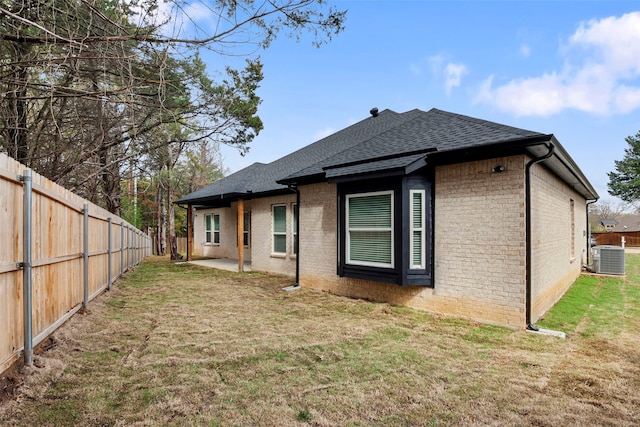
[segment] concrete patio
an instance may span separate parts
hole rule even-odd
[[[226,258],[217,258],[215,259],[205,259],[199,260],[189,261],[189,263],[196,265],[230,271],[238,272],[238,260],[234,259]],[[251,262],[244,262],[244,271],[247,272],[251,271]]]

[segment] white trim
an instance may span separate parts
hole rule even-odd
[[[272,205],[272,210],[271,208],[272,214],[271,229],[272,233],[271,244],[271,256],[286,256],[287,254],[288,243],[287,232],[287,203],[282,203],[280,204],[276,204]],[[285,211],[285,232],[277,232],[274,230],[275,220],[275,207],[284,207]],[[275,252],[275,241],[274,236],[278,236],[285,235],[285,252]]]
[[[248,215],[248,223],[246,228],[243,223],[243,246],[246,248],[251,248],[251,220],[252,222],[251,214],[251,210],[248,210],[244,212],[243,217],[243,221],[244,223],[244,217]],[[244,235],[248,236],[247,237],[247,244],[244,244]]]
[[[207,217],[209,217],[209,226],[212,227],[213,223],[212,213],[207,213],[203,215],[204,221],[204,233],[205,237],[204,244],[207,245],[212,245],[213,243],[213,239],[212,228],[207,229]],[[207,233],[209,233],[209,240],[207,240]]]
[[[296,244],[296,240],[297,236],[295,223],[300,220],[299,219],[299,212],[298,210],[298,215],[296,215],[297,203],[293,202],[291,205],[292,219],[291,223],[292,235],[291,254],[294,258],[297,254],[295,250]],[[299,243],[298,241],[298,245],[299,247]]]
[[[395,207],[394,202],[394,193],[393,189],[388,191],[382,191],[362,193],[350,194],[346,195],[345,224],[346,231],[345,245],[346,255],[345,260],[346,264],[373,267],[394,268],[395,262],[394,220]],[[350,259],[350,241],[352,228],[349,226],[349,203],[351,198],[368,197],[376,196],[378,195],[390,195],[391,219],[390,227],[380,228],[361,228],[353,229],[355,231],[377,231],[390,231],[391,247],[391,262],[387,263],[356,261]]]
[[[426,260],[425,251],[425,206],[425,190],[410,190],[409,193],[409,269],[425,269],[425,258]],[[421,194],[421,210],[422,214],[421,223],[421,227],[414,227],[414,213],[413,194]],[[419,265],[414,264],[414,232],[418,230],[421,234],[421,240],[420,244],[421,252],[421,260]]]
[[[212,244],[215,245],[219,246],[221,242],[221,215],[218,213],[213,213],[212,216],[212,231],[211,229],[212,235]],[[215,229],[216,222],[215,220],[217,216],[218,222],[218,230]],[[216,234],[217,233],[218,240],[216,243]]]

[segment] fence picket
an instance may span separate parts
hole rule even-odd
[[[26,335],[32,336],[32,346],[36,346],[82,307],[86,303],[110,287],[112,282],[126,272],[131,265],[123,259],[125,254],[124,237],[125,227],[140,237],[137,245],[140,250],[137,262],[151,253],[151,241],[149,237],[104,209],[85,200],[36,173],[32,173],[32,230],[31,267],[32,293],[31,334],[25,334],[25,300],[23,271],[16,265],[24,261],[24,185],[17,177],[24,174],[26,167],[0,152],[0,326],[0,374],[19,358],[25,347],[29,350]],[[83,232],[83,204],[88,204],[87,234]],[[82,268],[86,257],[87,269]],[[85,248],[85,236],[89,239]],[[126,248],[127,256],[131,249]]]

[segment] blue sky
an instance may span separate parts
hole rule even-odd
[[[259,93],[263,100],[258,112],[266,127],[251,144],[250,152],[243,158],[235,149],[223,148],[224,164],[232,173],[255,162],[267,163],[367,117],[372,106],[402,112],[417,108],[424,110],[436,108],[536,131],[555,134],[597,190],[602,199],[616,201],[607,192],[608,172],[614,170],[614,160],[622,159],[626,146],[625,137],[640,132],[640,2],[608,1],[472,1],[363,1],[336,1],[331,4],[348,11],[345,31],[321,48],[314,48],[306,37],[299,42],[282,37],[260,56],[264,64],[264,78]]]

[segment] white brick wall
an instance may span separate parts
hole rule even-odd
[[[586,247],[587,243],[586,228],[586,200],[541,165],[537,165],[532,168],[532,267],[533,272],[532,301],[532,321],[536,320],[542,315],[561,297],[580,274],[582,264],[586,262]],[[570,200],[574,200],[573,229],[574,240],[571,242],[571,205]]]
[[[401,286],[338,277],[336,273],[337,237],[336,187],[332,184],[317,184],[301,187],[301,284],[343,295],[400,304],[515,327],[525,327],[526,257],[525,215],[525,166],[529,159],[524,155],[439,167],[435,175],[434,262],[435,288]],[[539,164],[532,169],[533,207],[532,222],[535,232],[533,236],[533,305],[534,319],[557,300],[578,275],[584,244],[582,234],[585,222],[584,212],[585,200],[572,191]],[[576,261],[569,261],[569,200],[572,196],[574,200],[575,249]],[[491,172],[496,165],[503,165],[506,171],[499,173]]]
[[[251,269],[257,271],[265,271],[295,276],[295,255],[293,255],[293,209],[292,207],[296,200],[295,193],[287,195],[256,199],[251,201],[252,211],[252,262]],[[272,248],[273,242],[272,237],[273,229],[272,206],[278,204],[286,204],[287,234],[287,252],[284,256],[272,254]]]
[[[237,259],[237,202],[233,202],[229,208],[222,208],[200,209],[196,211],[194,219],[194,255],[218,258],[226,258]],[[220,214],[220,244],[209,243],[205,243],[205,214]],[[252,253],[252,241],[250,238],[250,246],[244,249],[244,257],[245,261],[251,261]],[[244,201],[244,211],[251,211],[251,201]],[[213,231],[213,216],[212,218],[212,233]]]
[[[524,324],[525,280],[525,203],[524,172],[526,160],[523,155],[440,167],[436,168],[434,250],[435,274],[435,296],[444,298],[458,308],[447,305],[446,309],[473,318],[520,327]],[[491,171],[497,165],[505,166],[504,172],[498,173]]]
[[[484,321],[520,327],[524,322],[524,157],[520,156],[495,160],[442,167],[436,171],[435,206],[435,287],[403,286],[338,277],[336,273],[337,234],[336,187],[332,184],[317,184],[301,187],[301,285],[330,291],[338,294],[411,306],[417,308],[464,316]],[[507,168],[504,173],[493,173],[490,169],[500,163]]]
[[[334,281],[338,279],[337,272],[337,192],[336,185],[323,183],[304,186],[301,187],[300,232],[300,252],[301,256],[300,263],[301,276],[309,277],[314,276],[319,279]]]
[[[526,252],[525,221],[525,166],[530,158],[522,155],[437,167],[435,173],[434,262],[434,287],[402,286],[339,277],[336,272],[337,246],[337,200],[336,185],[325,183],[301,186],[300,227],[300,285],[342,295],[392,303],[519,328],[525,326]],[[571,190],[541,165],[535,165],[532,170],[533,315],[534,321],[558,299],[578,276],[586,248],[585,227],[585,200]],[[292,206],[296,198],[293,194],[252,200],[249,205],[252,212],[251,259],[253,269],[295,276],[295,257],[292,253]],[[287,204],[287,255],[281,256],[272,254],[272,209],[273,204]],[[569,206],[574,199],[574,260],[570,259],[571,249],[569,245],[571,218]],[[505,172],[497,173],[491,170],[498,165],[505,166]],[[198,222],[204,221],[200,210],[195,225],[198,239]],[[231,214],[236,215],[232,205]]]

